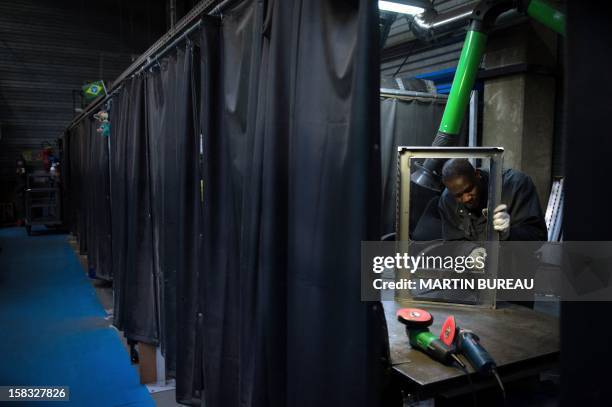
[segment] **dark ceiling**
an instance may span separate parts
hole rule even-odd
[[[96,1],[74,0],[17,0],[0,2],[0,187],[6,189],[14,175],[16,159],[25,152],[31,151],[36,154],[44,145],[53,144],[65,127],[75,115],[75,107],[80,107],[81,101],[79,91],[83,84],[102,79],[108,83],[113,81],[133,60],[167,31],[168,23],[167,0],[100,0]],[[195,0],[177,0],[177,18],[181,17],[192,7]]]

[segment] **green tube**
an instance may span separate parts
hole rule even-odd
[[[559,34],[565,35],[565,15],[542,0],[532,0],[527,9],[527,14],[534,19],[538,21]]]
[[[467,32],[466,37],[450,92],[439,129],[440,132],[454,135],[459,133],[465,111],[470,98],[470,94],[477,74],[479,65],[486,45],[487,34],[471,30]]]

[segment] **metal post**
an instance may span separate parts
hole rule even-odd
[[[476,147],[478,143],[477,138],[478,116],[478,90],[472,90],[469,104],[469,108],[468,137],[468,147]],[[470,158],[469,161],[476,169],[477,165],[477,160],[474,158]]]

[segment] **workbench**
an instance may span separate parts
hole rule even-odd
[[[481,343],[497,363],[498,371],[504,382],[537,375],[541,372],[555,367],[559,357],[559,319],[519,305],[504,303],[498,304],[497,309],[486,309],[444,304],[423,304],[411,302],[383,301],[388,328],[391,362],[394,370],[420,398],[438,397],[454,397],[471,391],[464,372],[458,368],[446,366],[434,360],[420,351],[411,348],[404,325],[397,321],[396,312],[399,308],[410,307],[426,309],[435,319],[430,329],[434,334],[438,335],[447,316],[454,315],[458,326],[471,330],[480,337]],[[476,374],[472,368],[466,363],[475,385],[479,388],[495,385],[494,379]]]

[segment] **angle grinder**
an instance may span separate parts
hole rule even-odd
[[[445,364],[450,365],[455,362],[465,369],[464,363],[456,355],[453,348],[447,345],[438,337],[429,331],[429,327],[433,322],[433,316],[428,312],[424,310],[415,308],[402,308],[397,311],[397,317],[398,321],[406,326],[406,330],[410,343],[413,348],[418,349],[425,353],[435,360]]]

